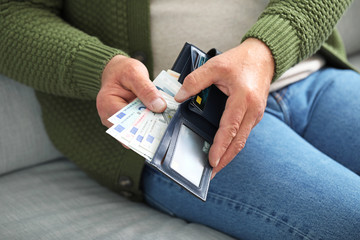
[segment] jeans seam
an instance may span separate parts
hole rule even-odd
[[[285,88],[281,91],[281,95],[279,92],[274,92],[273,95],[280,108],[282,113],[283,113],[284,118],[284,122],[289,126],[291,126],[291,117],[288,110],[287,103],[288,105],[287,100],[285,95],[286,95],[288,89],[286,88]]]
[[[305,239],[311,240],[315,240],[314,239],[310,237],[305,233],[291,225],[285,222],[280,219],[275,217],[268,213],[254,206],[241,202],[237,201],[239,200],[234,200],[230,198],[226,197],[222,195],[211,192],[209,192],[209,194],[208,198],[211,197],[215,199],[217,198],[231,202],[237,204],[235,205],[240,205],[244,206],[249,209],[254,209],[255,212],[263,216],[272,220],[277,223],[283,224],[283,225],[288,227],[293,230],[296,234],[298,234]]]
[[[305,126],[302,134],[301,135],[303,138],[306,135],[308,128],[310,122],[312,118],[316,108],[318,107],[318,103],[321,98],[330,86],[334,84],[334,81],[331,81],[329,84],[320,91],[319,92],[316,96],[314,100],[314,102],[310,110],[308,119],[307,120],[306,126]]]

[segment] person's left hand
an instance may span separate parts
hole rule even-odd
[[[120,55],[116,55],[108,62],[103,71],[101,81],[101,87],[96,99],[96,105],[100,119],[103,125],[109,128],[114,124],[106,120],[111,116],[131,102],[137,97],[144,103],[147,108],[154,112],[163,112],[166,108],[166,102],[162,97],[160,92],[150,80],[148,71],[145,65],[139,61],[135,59]],[[123,146],[127,148],[124,144]]]
[[[251,130],[262,118],[266,105],[269,88],[274,72],[274,61],[270,50],[262,41],[251,38],[246,40],[240,45],[209,60],[202,66],[194,71],[186,77],[181,88],[175,97],[176,101],[181,102],[198,93],[202,90],[214,84],[223,92],[228,96],[225,109],[220,122],[219,127],[209,152],[209,161],[213,169],[212,177],[230,162],[244,147]]]

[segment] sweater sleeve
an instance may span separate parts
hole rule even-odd
[[[271,0],[266,8],[252,28],[246,34],[243,39],[251,38],[256,38],[264,42],[271,49],[275,63],[275,73],[273,80],[278,78],[288,69],[297,63],[315,53],[329,37],[332,33],[336,24],[352,1],[353,0],[301,0],[297,1],[293,0]]]
[[[0,72],[39,91],[56,95],[84,99],[94,99],[100,87],[101,74],[107,62],[115,55],[125,53],[117,49],[105,45],[97,38],[91,36],[71,26],[61,18],[62,1],[56,0],[50,1],[1,1],[0,8]]]

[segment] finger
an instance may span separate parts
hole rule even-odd
[[[247,113],[244,118],[240,126],[239,130],[237,134],[233,139],[229,146],[221,158],[218,164],[213,170],[215,174],[218,172],[231,162],[234,158],[245,146],[248,137],[252,129],[255,124],[256,120],[251,113]]]
[[[119,144],[120,142],[122,146],[127,149],[131,149],[126,145],[124,144],[119,141]]]
[[[109,118],[118,111],[128,105],[128,102],[121,98],[113,96],[107,98],[108,103],[107,107],[106,112],[102,117],[106,118],[104,122],[103,120],[103,124],[108,127],[111,127],[113,124],[107,120]],[[105,125],[104,123],[105,121]]]
[[[181,88],[175,96],[175,100],[179,102],[183,102],[185,100],[198,93],[202,90],[208,87],[214,83],[214,78],[215,80],[218,73],[218,72],[213,69],[214,68],[206,67],[209,66],[205,64],[192,72],[185,78]]]
[[[258,113],[258,117],[256,119],[255,123],[253,127],[254,127],[262,120],[264,113],[264,111],[262,111],[259,115]]]
[[[100,90],[97,96],[96,105],[99,116],[103,125],[109,128],[113,125],[112,123],[107,120],[110,117],[114,114],[120,109],[121,109],[127,105],[128,103],[127,99],[124,99],[119,97],[115,95],[108,94],[108,92],[103,90]],[[128,93],[128,97],[129,101],[131,99],[131,95],[129,94]],[[132,94],[132,98],[136,98],[134,94]]]
[[[228,99],[226,103],[225,109],[221,118],[219,126],[209,153],[209,161],[212,167],[216,167],[218,164],[221,158],[231,143],[233,139],[237,134],[246,111],[246,105],[242,104],[241,97],[232,95]]]
[[[213,170],[211,176],[210,180],[212,180],[215,176],[215,175],[218,173]]]
[[[133,82],[130,87],[131,91],[142,101],[147,108],[154,112],[163,112],[166,108],[166,104],[165,100],[161,97],[159,90],[157,90],[155,86],[150,80],[151,79],[141,79],[141,80]]]

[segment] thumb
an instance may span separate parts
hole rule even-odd
[[[150,80],[151,79],[145,79],[140,83],[142,84],[133,84],[131,90],[143,103],[149,109],[154,112],[163,112],[166,108],[166,103],[164,99],[161,96],[158,89],[155,86]]]

